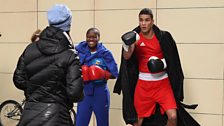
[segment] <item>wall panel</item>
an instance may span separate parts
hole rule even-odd
[[[0,13],[1,20],[0,23],[0,31],[2,35],[0,39],[0,43],[3,42],[29,42],[30,40],[30,38],[34,30],[37,26],[37,17],[36,12],[27,12],[23,13]]]
[[[28,44],[28,43],[19,44],[19,43],[17,44],[0,44],[0,48],[1,60],[0,73],[13,73],[17,64],[18,59],[19,57],[23,52],[23,51]]]
[[[65,4],[72,10],[93,10],[94,8],[94,0],[38,0],[38,10],[41,11],[46,11],[51,8],[54,4]]]
[[[223,110],[223,81],[221,80],[214,80],[196,79],[185,79],[184,88],[184,94],[185,96],[184,103],[189,104],[198,104],[198,107],[194,110],[188,110],[194,113],[214,114],[218,114],[221,115]]]
[[[0,8],[0,12],[17,12],[32,11],[37,11],[37,0],[21,0],[17,1],[13,0],[1,0],[0,3],[1,1]]]
[[[222,44],[178,44],[179,53],[181,58],[182,65],[185,75],[185,77],[190,78],[206,78],[219,79],[223,79],[223,71],[224,65],[223,67],[224,61],[223,55],[224,53],[224,45]]]
[[[224,16],[224,8],[220,8],[214,9],[215,8],[202,9],[198,8],[194,8],[192,9],[158,9],[157,14],[158,12],[157,21],[158,25],[162,28],[161,29],[167,30],[171,32],[175,37],[175,40],[179,43],[220,43],[224,44],[224,39],[222,36],[223,33],[222,29],[224,29],[224,25],[222,25],[224,20],[223,18]]]
[[[11,74],[4,74],[0,73],[0,87],[1,85],[0,94],[0,103],[4,102],[3,101],[11,99],[12,100],[18,100],[16,101],[21,102],[24,98],[23,91],[17,89],[14,85],[12,79],[13,75]]]
[[[208,7],[223,7],[224,5],[224,1],[222,0],[212,0],[214,1],[208,0],[181,0],[182,1],[178,0],[168,0],[170,1],[164,0],[157,0],[157,4],[158,2],[157,7],[160,8],[191,8],[195,7],[193,8]]]
[[[156,0],[121,0],[123,1],[119,0],[95,0],[95,9],[97,10],[101,9],[99,10],[115,9],[140,9],[145,7],[154,8],[156,7]]]

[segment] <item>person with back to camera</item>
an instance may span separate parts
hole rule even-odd
[[[26,95],[26,101],[22,115],[20,120],[18,126],[71,126],[73,125],[69,111],[73,106],[73,102],[78,102],[82,100],[84,95],[83,92],[83,81],[81,71],[81,66],[79,60],[78,54],[74,51],[74,47],[71,40],[69,33],[71,25],[72,15],[71,11],[66,5],[60,4],[55,4],[52,8],[48,10],[47,15],[49,26],[44,29],[39,35],[38,39],[32,39],[37,42],[30,43],[25,49],[19,59],[13,78],[14,83],[17,88],[24,91]]]
[[[126,33],[122,35],[123,47],[122,58],[119,75],[114,88],[114,93],[120,94],[121,90],[123,94],[123,116],[126,124],[136,126],[199,126],[199,124],[184,110],[180,101],[183,101],[183,82],[184,76],[182,70],[180,61],[179,56],[176,45],[174,40],[169,32],[160,30],[154,23],[152,11],[148,8],[145,8],[140,11],[139,16],[139,26],[132,31]],[[185,120],[183,121],[181,115],[186,114]],[[189,106],[187,107],[195,109],[197,105]]]
[[[118,76],[118,72],[117,65],[114,59],[112,54],[103,44],[99,42],[100,40],[100,31],[96,28],[91,28],[87,30],[86,37],[86,41],[81,42],[76,46],[76,50],[77,50],[80,58],[80,62],[82,65],[82,71],[84,83],[84,96],[85,94],[84,100],[78,103],[76,121],[76,126],[88,126],[93,111],[95,115],[97,122],[97,126],[109,126],[109,119],[110,97],[110,93],[107,84],[107,80],[110,79],[114,79]]]

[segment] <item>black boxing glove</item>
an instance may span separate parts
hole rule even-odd
[[[167,67],[167,66],[166,62],[164,58],[162,59],[157,58],[159,57],[153,56],[151,58],[150,56],[148,63],[147,63],[149,71],[153,73],[162,71],[163,70]]]
[[[123,47],[126,52],[128,52],[128,49],[130,45],[131,45],[140,39],[140,38],[139,34],[134,31],[130,31],[126,33],[121,36],[121,38],[123,42]]]

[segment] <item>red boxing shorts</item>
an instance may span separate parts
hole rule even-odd
[[[170,83],[169,78],[166,78],[161,80],[155,81],[147,81],[141,80],[139,79],[136,86],[134,97],[134,105],[138,115],[138,117],[148,117],[155,113],[156,107],[156,103],[159,103],[160,107],[161,114],[164,114],[164,112],[170,109],[175,109],[177,108],[175,99],[173,93]]]

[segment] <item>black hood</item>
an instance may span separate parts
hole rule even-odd
[[[45,54],[48,55],[56,54],[61,52],[67,49],[72,48],[73,48],[72,42],[71,44],[68,39],[64,34],[62,30],[55,27],[50,26],[45,29],[44,29],[40,35],[40,39],[41,40],[37,41],[37,45],[40,51]]]

